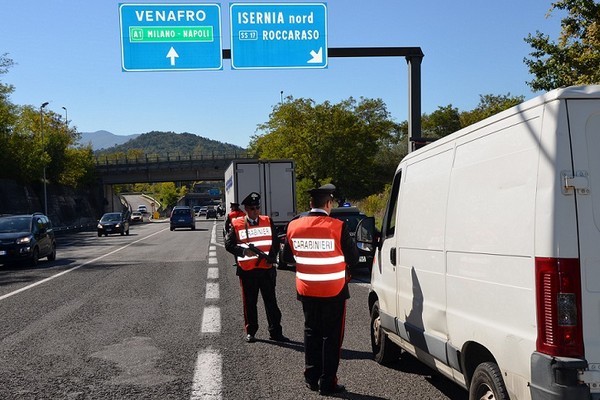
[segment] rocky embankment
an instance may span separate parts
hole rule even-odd
[[[56,185],[48,185],[46,189],[48,210],[48,214],[53,224],[58,230],[67,229],[84,229],[89,226],[94,226],[103,212],[103,201],[102,192],[96,188],[92,188],[85,190],[78,190],[68,187]],[[17,214],[39,212],[44,212],[44,189],[42,184],[36,185],[23,185],[13,181],[0,179],[0,214]]]

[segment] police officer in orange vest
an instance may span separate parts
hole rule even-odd
[[[258,329],[257,302],[259,291],[264,301],[268,324],[268,328],[271,340],[282,342],[286,342],[290,340],[282,334],[281,319],[281,312],[278,306],[276,297],[275,284],[276,269],[272,266],[279,247],[279,240],[272,221],[268,216],[260,215],[260,194],[252,191],[242,202],[246,212],[246,216],[233,219],[231,228],[227,233],[225,239],[225,247],[227,251],[235,255],[237,260],[237,274],[240,279],[242,291],[246,336],[246,342],[251,343],[256,341],[255,336]]]
[[[245,214],[239,207],[239,203],[235,202],[231,202],[230,205],[230,211],[228,215],[227,216],[224,226],[224,232],[225,234],[229,231],[233,219],[243,216],[245,216]]]
[[[307,216],[299,218],[290,222],[287,229],[287,240],[284,249],[284,259],[296,262],[296,281],[297,297],[302,303],[305,322],[304,332],[305,364],[304,378],[308,388],[323,395],[345,392],[345,386],[338,384],[337,377],[345,324],[346,301],[349,297],[348,285],[349,275],[347,268],[357,263],[359,254],[346,226],[343,221],[329,217],[329,213],[334,204],[335,185],[328,184],[309,191],[311,199],[311,209]]]

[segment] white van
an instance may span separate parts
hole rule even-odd
[[[582,86],[555,90],[465,128],[411,153],[400,162],[395,175],[372,270],[370,300],[372,348],[377,361],[384,364],[396,360],[402,349],[469,390],[469,399],[600,399],[600,86]]]

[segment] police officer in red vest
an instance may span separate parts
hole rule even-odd
[[[224,226],[224,230],[225,234],[228,232],[231,226],[232,220],[239,217],[245,216],[245,213],[239,207],[239,203],[235,202],[231,202],[230,205],[230,211],[227,216]]]
[[[345,324],[346,301],[349,297],[348,285],[349,275],[347,268],[357,263],[359,254],[346,226],[343,221],[329,217],[329,213],[334,204],[335,185],[328,184],[310,191],[312,209],[307,216],[299,218],[290,222],[287,229],[287,240],[284,250],[284,259],[296,262],[296,281],[297,297],[302,303],[305,322],[304,332],[305,364],[304,378],[308,388],[323,395],[339,393],[345,391],[345,386],[338,384],[337,377]]]
[[[237,260],[237,274],[240,279],[242,291],[246,336],[245,340],[250,343],[255,342],[255,335],[258,329],[257,302],[259,291],[264,301],[268,324],[270,339],[281,342],[286,342],[290,340],[282,334],[281,319],[281,312],[277,303],[275,287],[276,269],[272,266],[279,247],[279,240],[272,221],[268,216],[260,215],[260,194],[252,191],[242,202],[246,212],[246,216],[233,219],[231,228],[227,233],[225,239],[225,247],[227,251],[235,255]]]

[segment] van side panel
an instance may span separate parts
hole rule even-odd
[[[534,237],[536,184],[543,105],[507,117],[457,140],[456,153],[452,170],[448,204],[446,238],[448,331],[452,345],[461,350],[464,344],[471,341],[479,343],[491,352],[505,376],[520,391],[526,391],[530,372],[529,364],[521,362],[529,357],[535,349],[536,321],[534,283]]]
[[[578,258],[576,213],[574,196],[566,196],[561,192],[561,171],[572,173],[573,170],[567,113],[564,101],[555,100],[546,104],[544,111],[538,170],[538,181],[536,193],[536,216],[534,238],[535,236],[535,257],[544,257]]]
[[[576,174],[583,178],[578,185],[588,187],[575,191],[570,191],[568,196],[576,199],[578,218],[582,297],[582,309],[583,331],[585,358],[589,364],[589,368],[595,376],[590,375],[586,381],[591,384],[592,392],[600,394],[600,99],[592,100],[568,100],[567,103],[573,152],[574,165]]]
[[[428,154],[426,158],[411,160],[404,170],[404,178],[400,191],[400,205],[397,226],[398,265],[397,272],[397,305],[399,323],[403,323],[412,344],[424,350],[428,350],[437,358],[446,362],[445,343],[447,339],[444,245],[445,217],[449,179],[453,155],[453,144],[448,144]],[[425,330],[429,336],[423,335]]]

